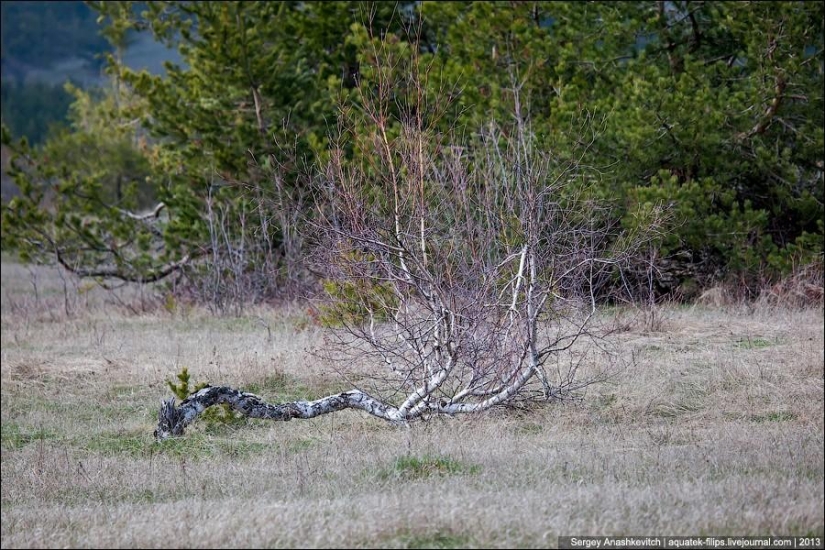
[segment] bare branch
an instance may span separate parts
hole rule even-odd
[[[89,269],[76,266],[67,261],[59,249],[56,249],[56,256],[58,263],[71,272],[80,277],[104,278],[117,279],[128,282],[143,283],[147,283],[156,282],[178,271],[188,264],[192,257],[187,254],[182,259],[151,270],[145,273],[141,273],[136,271],[130,272],[122,268],[114,266],[108,267],[102,267]]]
[[[150,211],[142,214],[136,214],[130,211],[118,208],[117,210],[122,214],[127,217],[137,221],[146,221],[154,218],[158,218],[162,210],[166,207],[165,203],[160,202]]]

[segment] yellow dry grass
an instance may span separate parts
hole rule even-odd
[[[346,387],[311,351],[323,343],[323,332],[307,322],[299,308],[259,309],[242,318],[215,318],[197,310],[163,309],[137,316],[96,290],[64,286],[52,271],[40,270],[36,298],[27,271],[12,263],[2,265],[2,547],[553,547],[559,535],[823,535],[823,311],[819,304],[809,309],[673,308],[658,310],[655,325],[628,311],[604,311],[601,320],[625,328],[614,335],[625,366],[610,381],[589,388],[582,401],[526,411],[502,410],[481,416],[439,419],[400,429],[352,410],[288,424],[253,420],[237,428],[194,424],[183,439],[158,446],[151,438],[159,399],[171,395],[164,382],[188,366],[194,380],[253,388],[268,401],[320,395]],[[139,300],[134,293],[120,299]]]

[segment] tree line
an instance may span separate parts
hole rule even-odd
[[[628,296],[694,298],[702,288],[723,281],[749,295],[804,266],[821,266],[825,244],[823,213],[823,4],[806,2],[153,2],[90,2],[112,50],[107,59],[112,86],[98,93],[73,88],[68,126],[34,149],[13,140],[5,127],[3,141],[17,152],[10,171],[20,193],[2,206],[2,246],[29,261],[57,262],[82,276],[143,282],[160,281],[221,311],[318,287],[344,304],[326,311],[340,322],[396,310],[407,277],[426,288],[453,288],[462,280],[492,291],[500,281],[546,281],[545,299],[562,295],[562,266],[584,266],[571,258],[622,258],[570,287],[597,300]],[[170,65],[162,77],[124,67],[119,54],[133,33],[146,33],[179,49],[185,65]],[[529,242],[553,252],[530,277],[517,264]],[[494,262],[515,257],[511,273]],[[480,266],[490,267],[483,280],[472,274]],[[447,271],[430,272],[437,260]]]

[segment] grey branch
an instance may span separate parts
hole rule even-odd
[[[117,209],[121,214],[127,217],[137,221],[145,221],[158,218],[160,216],[160,212],[165,208],[166,204],[160,201],[153,209],[149,211],[144,213],[138,214],[122,209]]]
[[[145,283],[150,283],[158,281],[183,268],[191,259],[190,255],[186,255],[180,260],[172,262],[151,270],[146,273],[133,272],[129,272],[125,269],[112,266],[107,266],[90,269],[82,268],[74,265],[66,260],[60,251],[56,249],[56,256],[57,260],[64,268],[80,277],[96,277],[114,279],[119,279],[126,282]]]

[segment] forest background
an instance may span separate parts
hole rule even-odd
[[[823,249],[823,4],[806,2],[641,2],[637,3],[447,2],[432,3],[290,2],[3,2],[3,251],[16,251],[26,261],[54,263],[98,280],[175,281],[173,291],[224,310],[304,292],[320,280],[307,263],[313,211],[323,208],[317,179],[334,150],[343,150],[349,167],[369,162],[376,136],[397,144],[410,120],[418,120],[434,156],[445,150],[479,151],[479,136],[493,121],[502,127],[502,140],[512,133],[515,96],[536,147],[560,157],[573,155],[584,131],[594,138],[577,162],[588,169],[587,194],[608,205],[600,219],[632,233],[663,212],[669,223],[622,282],[637,298],[693,300],[709,287],[721,284],[740,297],[753,297],[784,278],[801,277],[821,286]],[[378,106],[388,122],[382,131],[370,120],[368,105]],[[64,87],[60,79],[67,74],[74,83]]]

